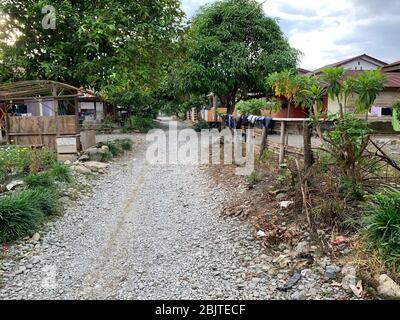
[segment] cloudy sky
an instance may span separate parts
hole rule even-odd
[[[312,70],[337,61],[365,53],[389,63],[400,60],[400,0],[277,0],[267,0],[264,5],[264,9],[267,15],[279,19],[279,23],[288,38],[291,45],[304,53],[301,63],[301,67]],[[188,16],[193,15],[200,6],[215,0],[182,0],[184,9]],[[258,0],[260,4],[264,0]]]

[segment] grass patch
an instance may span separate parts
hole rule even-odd
[[[32,173],[27,176],[26,176],[24,180],[28,188],[32,189],[41,187],[42,188],[54,188],[55,186],[54,179],[51,173],[52,172],[45,172],[41,173]]]
[[[19,239],[34,233],[43,218],[43,214],[37,205],[32,202],[31,192],[27,191],[22,191],[22,192],[9,195],[0,198],[0,243],[8,242]]]
[[[125,123],[122,129],[122,133],[127,133],[135,131],[138,131],[142,133],[146,133],[152,129],[154,128],[154,123],[153,119],[149,118],[144,118],[135,116],[131,116],[133,117],[128,118]]]
[[[377,249],[388,265],[400,270],[400,190],[389,188],[373,196],[370,203],[367,208],[367,216],[365,219],[365,229],[369,242]]]
[[[115,143],[119,145],[122,150],[127,151],[131,151],[133,147],[133,141],[130,139],[119,139],[115,140]]]
[[[72,183],[73,181],[73,176],[70,168],[66,165],[57,162],[50,171],[51,175],[55,181],[61,182]]]
[[[41,187],[39,187],[32,190],[28,190],[26,191],[30,197],[32,202],[32,205],[42,212],[43,216],[49,217],[58,213],[59,207],[59,203],[58,201],[59,195],[54,189],[50,189]]]
[[[260,176],[257,171],[253,171],[250,175],[246,177],[247,182],[253,185],[257,184],[260,180]]]

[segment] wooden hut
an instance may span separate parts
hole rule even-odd
[[[32,81],[23,81],[12,83],[0,84],[0,101],[1,117],[0,121],[5,130],[7,142],[11,144],[33,146],[43,146],[62,154],[75,154],[81,149],[80,138],[80,131],[78,113],[78,95],[79,89],[63,83],[45,80],[36,80]]]

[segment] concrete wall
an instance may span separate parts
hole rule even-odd
[[[374,104],[375,106],[382,107],[392,107],[393,105],[396,101],[400,101],[400,90],[393,90],[387,89],[387,90],[380,94],[376,100]],[[338,113],[339,111],[339,104],[335,101],[329,99],[328,104],[328,113]],[[348,110],[346,111],[354,112],[355,106],[356,96],[354,96],[349,99],[348,106]]]

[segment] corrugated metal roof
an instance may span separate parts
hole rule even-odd
[[[382,68],[383,71],[386,72],[400,72],[400,61],[396,61],[396,62],[390,64]]]
[[[365,58],[376,62],[375,64],[378,66],[385,66],[388,64],[385,62],[380,60],[366,54],[363,54],[361,55],[343,60],[338,62],[327,65],[312,72],[312,74],[316,74],[321,73],[323,69],[328,68],[335,67],[339,67],[347,63],[357,59],[361,59]]]
[[[384,86],[387,88],[400,88],[400,72],[396,73],[385,73],[385,75],[388,79]],[[364,73],[364,71],[354,70],[348,70],[346,73],[346,78],[352,76],[355,78],[357,78],[360,74]]]

